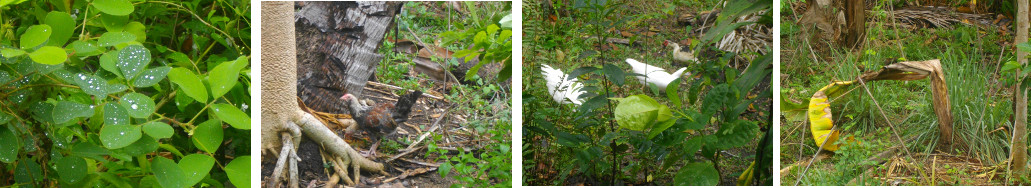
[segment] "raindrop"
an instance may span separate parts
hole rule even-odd
[[[133,104],[132,103],[131,108],[135,110],[136,109],[138,108],[137,104]]]

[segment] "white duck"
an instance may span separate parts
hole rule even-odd
[[[689,51],[681,51],[683,50],[679,44],[678,43],[666,40],[667,41],[664,41],[663,45],[669,47],[671,46],[673,50],[672,51],[673,60],[678,63],[686,64],[691,63],[697,63],[698,59],[694,56],[693,51],[687,50]]]
[[[672,74],[667,73],[664,69],[646,64],[633,59],[628,59],[625,61],[632,66],[632,72],[646,76],[636,76],[639,80],[641,84],[648,85],[647,83],[651,83],[656,85],[660,90],[665,90],[669,83],[683,75],[686,70],[686,67],[678,69],[677,71]],[[689,75],[691,73],[686,73]]]
[[[565,74],[559,69],[555,69],[547,65],[542,65],[541,69],[546,80],[549,94],[551,94],[554,101],[561,104],[567,104],[572,103],[580,106],[585,100],[578,97],[587,92],[582,90],[583,84],[578,82],[577,78],[570,78],[569,75]]]

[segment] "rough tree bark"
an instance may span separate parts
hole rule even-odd
[[[1027,157],[1027,142],[1026,138],[1027,134],[1027,93],[1020,86],[1021,84],[1019,80],[1014,90],[1014,101],[1015,105],[1014,114],[1014,128],[1011,146],[1011,167],[1014,177],[1024,177],[1027,171],[1026,167]],[[1015,44],[1020,44],[1028,41],[1029,18],[1029,2],[1026,0],[1018,0],[1018,8],[1015,34],[1016,32]],[[1017,54],[1018,63],[1027,64],[1027,53],[1018,49]],[[1020,79],[1020,72],[1016,73],[1017,79]]]
[[[279,2],[267,1],[262,3],[262,61],[261,66],[262,88],[262,155],[270,154],[274,156],[279,155],[276,169],[281,169],[286,165],[290,166],[289,177],[291,177],[290,187],[298,187],[297,183],[296,164],[299,159],[296,155],[296,150],[288,147],[279,150],[287,153],[276,153],[278,148],[284,146],[283,142],[292,143],[286,145],[294,145],[300,142],[302,133],[325,148],[328,154],[332,155],[331,160],[338,161],[335,166],[344,168],[336,172],[343,181],[350,185],[357,183],[361,170],[383,173],[383,164],[374,162],[363,157],[341,138],[337,136],[315,117],[301,109],[297,101],[296,60],[294,39],[293,10],[292,2]],[[282,180],[272,179],[272,185],[276,185]],[[281,174],[274,174],[273,177],[282,177]],[[337,98],[331,96],[327,98]]]
[[[312,109],[323,112],[351,114],[337,98],[346,93],[361,97],[363,89],[374,73],[379,63],[384,56],[376,53],[388,31],[392,30],[394,17],[401,7],[402,2],[304,2],[297,5],[301,8],[296,14],[297,44],[298,54],[297,89],[299,97]]]
[[[843,43],[847,49],[858,49],[861,47],[863,39],[865,35],[865,5],[864,0],[848,0],[845,4],[846,29],[845,37]]]

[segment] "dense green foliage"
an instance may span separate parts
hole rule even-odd
[[[655,23],[642,21],[656,18],[669,20],[669,13],[627,15],[628,8],[641,8],[622,1],[575,1],[571,6],[561,3],[550,4],[552,13],[528,7],[524,53],[527,59],[523,69],[524,85],[523,103],[524,107],[524,185],[546,185],[580,183],[608,185],[633,184],[716,185],[726,179],[734,179],[743,172],[723,173],[718,164],[729,164],[720,151],[735,149],[755,151],[751,159],[734,163],[747,169],[751,160],[756,162],[755,184],[771,185],[772,142],[767,141],[770,127],[771,113],[745,114],[750,107],[770,106],[771,90],[760,87],[760,83],[768,83],[772,72],[772,55],[751,54],[748,68],[740,70],[728,66],[730,60],[742,54],[725,53],[713,58],[702,58],[698,64],[689,66],[688,71],[698,74],[674,80],[663,92],[653,84],[640,85],[626,64],[620,63],[626,58],[640,58],[633,47],[615,46],[601,41],[615,36],[609,31],[634,31],[630,26],[647,27]],[[586,101],[579,106],[556,105],[548,92],[540,72],[541,65],[582,65],[565,73],[582,80],[586,94],[579,96]],[[748,24],[773,24],[768,22],[736,22],[734,18],[764,11],[767,18],[772,14],[770,1],[741,1],[729,3],[719,16],[718,21],[701,39],[697,48],[716,48],[711,44],[726,36],[727,32]],[[646,62],[669,62],[667,57],[644,57]],[[645,51],[667,51],[660,47],[646,46]],[[571,12],[569,17],[547,18],[565,13]],[[673,32],[664,37],[680,40]],[[581,39],[584,34],[598,39]]]
[[[0,175],[0,183],[32,187],[46,186],[75,187],[131,187],[250,186],[250,73],[249,69],[250,1],[195,1],[191,2],[104,0],[88,1],[16,1],[0,5],[0,117]]]

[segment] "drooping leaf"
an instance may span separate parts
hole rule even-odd
[[[67,53],[62,48],[51,46],[45,46],[29,54],[29,56],[34,62],[42,64],[53,65],[61,64],[67,60]]]
[[[229,104],[213,104],[212,107],[217,117],[222,120],[234,127],[234,128],[248,130],[250,129],[250,117],[245,113],[234,106]]]
[[[45,43],[49,38],[53,31],[51,27],[45,24],[37,25],[30,26],[20,38],[20,44],[22,49],[32,49],[36,47]]]
[[[180,86],[185,93],[189,96],[198,101],[207,102],[207,91],[200,79],[196,75],[185,68],[179,67],[171,70],[168,74],[169,80],[174,83]]]
[[[104,13],[112,15],[123,16],[127,15],[133,12],[134,8],[132,4],[127,0],[94,0],[93,3],[94,7]]]
[[[200,149],[209,153],[214,153],[219,148],[224,136],[221,121],[216,119],[212,119],[205,122],[196,127],[192,136],[191,139],[196,147]]]

